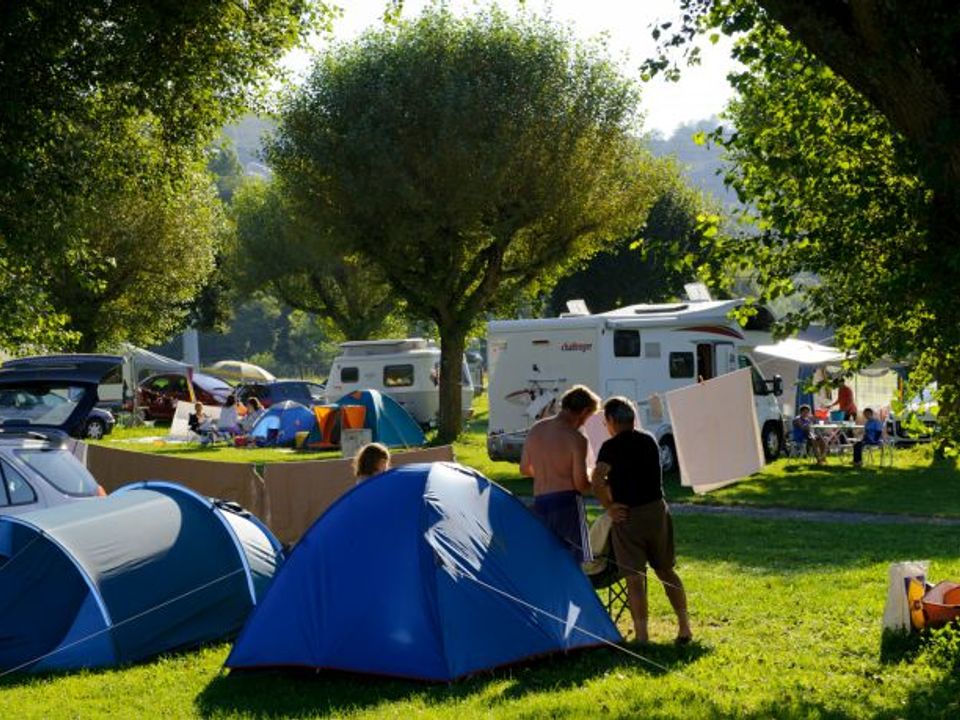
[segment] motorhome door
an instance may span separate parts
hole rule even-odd
[[[714,349],[716,373],[717,376],[738,370],[738,356],[735,348],[732,343],[716,343]]]
[[[606,396],[620,395],[632,399],[637,399],[637,376],[639,372],[639,363],[641,355],[641,344],[640,331],[635,329],[615,329],[611,336],[613,350],[609,372],[604,384],[604,391]]]

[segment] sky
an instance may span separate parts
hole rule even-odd
[[[655,43],[650,34],[650,25],[658,21],[677,20],[677,0],[527,0],[502,0],[499,4],[503,10],[513,13],[526,12],[549,17],[558,22],[569,25],[578,38],[586,40],[604,36],[612,58],[619,61],[624,74],[640,80],[640,63],[655,52]],[[702,61],[700,67],[684,68],[679,82],[668,82],[658,78],[643,84],[641,106],[645,116],[644,129],[669,136],[678,125],[710,117],[719,113],[733,93],[725,77],[735,66],[730,56],[730,43],[725,37],[716,45],[702,42]],[[334,22],[333,36],[336,41],[349,41],[371,26],[379,25],[387,0],[339,0],[344,14]],[[311,51],[298,49],[288,56],[285,63],[297,77],[305,76],[310,64]],[[475,12],[490,4],[476,0],[448,0],[447,4],[455,12]],[[432,0],[404,0],[402,16],[408,18],[415,17]],[[312,41],[314,49],[322,48],[329,40],[319,36]]]

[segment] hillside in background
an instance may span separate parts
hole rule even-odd
[[[235,124],[227,126],[223,129],[223,134],[230,139],[232,145],[244,169],[247,174],[268,175],[269,171],[264,163],[261,152],[265,140],[265,136],[276,129],[276,123],[270,119],[248,114]]]
[[[674,157],[681,168],[685,177],[691,185],[716,199],[726,207],[739,204],[734,192],[725,187],[722,180],[723,161],[721,149],[714,145],[697,145],[692,138],[698,132],[712,132],[721,122],[718,118],[714,117],[681,125],[667,138],[656,132],[648,137],[647,144],[654,155],[661,157]]]

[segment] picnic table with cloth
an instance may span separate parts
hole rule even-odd
[[[831,423],[815,423],[810,426],[811,430],[825,441],[827,452],[827,457],[833,456],[842,457],[845,452],[852,449],[854,441],[862,434],[864,426],[851,422],[833,422]]]

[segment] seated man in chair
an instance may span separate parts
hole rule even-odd
[[[853,462],[854,466],[858,467],[862,465],[863,450],[865,445],[869,446],[878,447],[882,446],[884,426],[882,422],[874,417],[873,409],[867,407],[864,411],[865,421],[863,435],[862,439],[856,442],[853,447]]]
[[[822,464],[825,460],[827,448],[825,440],[813,431],[813,418],[810,406],[801,404],[799,411],[799,415],[794,418],[792,430],[792,439],[795,446],[803,452],[807,447],[811,448],[818,464]]]

